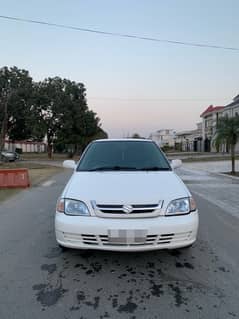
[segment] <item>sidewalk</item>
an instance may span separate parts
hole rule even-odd
[[[226,212],[238,218],[239,218],[239,178],[232,178],[226,175],[220,175],[221,172],[230,171],[230,161],[221,162],[205,162],[187,163],[183,163],[182,167],[176,170],[176,172],[180,177],[188,186],[192,193],[198,194],[198,195],[221,208]],[[236,169],[239,170],[239,160],[236,164]]]
[[[227,160],[223,161],[217,161],[201,162],[197,162],[183,163],[183,168],[193,169],[206,171],[208,172],[215,173],[230,172],[231,170],[231,162],[230,160]],[[235,161],[236,165],[236,171],[239,171],[239,160],[237,160]]]

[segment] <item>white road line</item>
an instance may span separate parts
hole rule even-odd
[[[56,181],[54,180],[49,180],[45,182],[40,186],[47,187],[48,187],[56,183]]]

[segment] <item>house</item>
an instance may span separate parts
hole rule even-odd
[[[213,138],[215,134],[219,118],[223,116],[224,106],[216,106],[210,105],[200,116],[202,119],[202,131],[203,147],[203,151],[208,152],[212,151],[216,151],[215,147],[213,144]]]
[[[232,100],[234,101],[224,107],[223,114],[223,116],[227,116],[226,115],[230,117],[239,116],[239,95],[238,95]]]
[[[177,150],[191,152],[200,152],[203,150],[202,135],[202,123],[200,122],[198,123],[197,124],[197,128],[193,130],[182,131],[176,133],[175,142],[175,147]]]
[[[4,150],[5,149],[10,151],[14,151],[17,149],[21,149],[23,153],[34,152],[40,153],[45,152],[46,152],[46,143],[42,142],[30,141],[17,141],[5,140]]]
[[[223,114],[223,116],[233,117],[235,116],[239,116],[239,95],[237,95],[237,96],[233,98],[233,102],[232,102],[224,107]],[[238,152],[239,152],[239,143],[237,143],[235,151]]]
[[[150,134],[149,138],[153,140],[159,147],[163,147],[167,146],[170,147],[174,147],[175,145],[175,134],[176,134],[175,130],[171,129],[162,129]]]

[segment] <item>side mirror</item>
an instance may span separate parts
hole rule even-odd
[[[182,161],[179,159],[175,159],[177,160],[172,160],[170,164],[171,164],[172,169],[174,169],[178,168],[182,166]]]
[[[66,160],[63,162],[63,166],[64,168],[68,168],[75,169],[76,168],[76,164],[74,160]]]

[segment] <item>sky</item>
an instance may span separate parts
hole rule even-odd
[[[135,132],[145,137],[156,130],[169,128],[178,131],[196,128],[196,123],[200,121],[200,114],[210,105],[227,105],[239,92],[239,51],[234,51],[195,47],[115,37],[46,26],[15,22],[0,19],[0,67],[7,65],[27,69],[34,80],[39,81],[47,77],[60,76],[86,84],[88,105],[101,118],[102,128],[113,138],[130,136]],[[86,0],[10,0],[6,1],[0,0],[0,15],[11,16],[113,32],[180,41],[227,46],[239,48],[239,0],[233,0]]]

